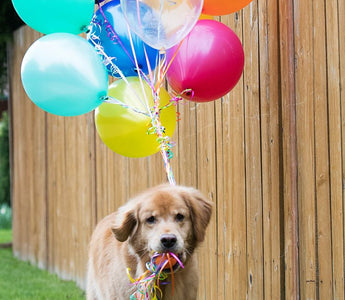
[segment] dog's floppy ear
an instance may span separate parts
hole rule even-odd
[[[183,197],[186,203],[190,210],[192,225],[193,223],[194,235],[197,242],[202,242],[205,236],[205,232],[210,220],[212,212],[212,206],[213,206],[212,202],[207,199],[201,192],[193,188],[187,188],[187,192],[183,192]]]
[[[126,241],[131,234],[135,229],[138,223],[138,221],[136,215],[136,206],[133,202],[128,202],[128,203],[119,208],[117,212],[116,211],[115,221],[111,229],[114,235],[118,241],[122,242]]]

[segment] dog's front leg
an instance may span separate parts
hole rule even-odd
[[[196,300],[197,298],[197,291],[193,290],[188,290],[188,289],[184,291],[174,292],[174,294],[172,294],[168,293],[164,295],[163,300]]]
[[[164,293],[163,300],[197,300],[198,282],[199,280],[195,260],[192,265],[186,266],[186,268],[176,273],[174,281],[174,289],[172,284],[166,285]]]

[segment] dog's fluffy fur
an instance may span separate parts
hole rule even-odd
[[[205,231],[210,219],[212,204],[197,189],[180,186],[160,185],[145,192],[130,200],[115,213],[109,215],[99,222],[90,241],[87,289],[87,300],[128,300],[134,291],[125,270],[130,267],[130,273],[133,278],[137,278],[146,271],[145,265],[150,259],[152,252],[158,252],[171,251],[178,255],[184,264],[185,268],[174,272],[175,286],[173,296],[170,284],[160,286],[163,292],[163,300],[195,300],[198,286],[198,270],[194,251],[198,244],[204,240]],[[167,249],[162,242],[162,236],[175,236],[172,248]]]

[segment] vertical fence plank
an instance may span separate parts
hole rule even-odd
[[[74,278],[78,279],[75,275],[77,258],[75,257],[77,253],[76,251],[79,240],[79,234],[81,235],[84,227],[79,227],[78,220],[79,213],[82,209],[81,201],[86,201],[85,197],[88,190],[85,185],[89,186],[89,182],[85,181],[86,169],[86,164],[84,160],[85,154],[88,150],[87,145],[80,145],[79,142],[81,138],[80,126],[85,125],[83,122],[83,116],[79,116],[77,117],[63,119],[65,132],[60,132],[58,133],[65,136],[65,145],[64,149],[65,155],[64,182],[63,199],[59,200],[64,204],[60,207],[63,222],[59,221],[58,227],[63,224],[61,227],[62,231],[65,232],[66,244],[61,251],[69,251],[70,255],[66,257],[66,252],[62,253],[63,257],[67,258],[62,268],[60,268],[60,272],[63,270],[68,273]],[[83,251],[79,251],[78,255],[83,257],[84,248]],[[83,153],[78,153],[78,149],[83,149]]]
[[[198,128],[197,135],[198,179],[197,186],[209,199],[213,201],[216,208],[216,171],[215,148],[215,137],[214,102],[209,103],[197,104],[197,124],[201,124]],[[202,250],[199,255],[200,259],[200,278],[199,299],[213,299],[217,298],[217,285],[209,285],[208,283],[217,277],[217,225],[215,215],[213,215],[208,230],[208,234],[202,246]],[[208,137],[208,143],[203,142],[203,137]]]
[[[298,299],[299,295],[298,254],[298,222],[297,199],[297,162],[296,139],[295,75],[294,70],[294,41],[293,8],[293,0],[279,1],[280,35],[280,60],[282,115],[281,117],[282,127],[282,139],[283,173],[284,189],[283,193],[284,199],[284,253],[285,271],[283,279],[285,283],[284,296],[285,299]]]
[[[166,177],[165,169],[161,153],[159,152],[147,158],[148,167],[147,168],[147,173],[148,185],[149,187],[168,182],[167,175]],[[173,166],[174,166],[175,159],[173,158],[170,163],[172,167]],[[174,168],[173,171],[174,173]]]
[[[224,299],[247,299],[247,286],[246,257],[247,252],[246,227],[245,165],[244,132],[244,113],[243,90],[243,78],[241,78],[238,84],[229,94],[224,97],[223,108],[223,165],[224,187],[224,197],[223,202],[219,204],[218,210],[223,211],[224,229],[223,233],[225,269],[225,286]],[[222,22],[228,25],[242,39],[242,23],[241,12],[229,16],[221,17]]]
[[[89,119],[93,120],[91,113],[76,117],[64,119],[65,124],[65,157],[66,161],[65,174],[65,184],[66,190],[64,190],[68,203],[63,209],[66,217],[65,221],[67,229],[66,233],[68,241],[68,247],[72,254],[72,258],[67,262],[68,266],[68,273],[70,273],[80,286],[85,286],[84,277],[86,268],[85,263],[87,259],[87,246],[94,222],[92,220],[95,189],[94,176],[95,168],[93,156],[95,151],[93,144],[94,128]]]
[[[81,233],[80,242],[77,249],[75,250],[77,257],[77,271],[76,276],[78,285],[85,289],[86,285],[86,280],[85,276],[87,268],[88,248],[91,235],[96,224],[95,220],[97,199],[96,190],[96,181],[95,177],[96,171],[96,156],[95,137],[96,131],[94,123],[94,115],[92,112],[84,116],[84,125],[87,130],[85,140],[88,145],[88,150],[86,154],[87,167],[86,170],[88,175],[83,186],[81,185],[80,189],[86,189],[87,193],[86,197],[81,199],[81,207],[78,218],[78,227],[84,228]],[[81,253],[79,248],[83,249]],[[85,216],[87,216],[87,220],[85,220]],[[80,231],[76,230],[77,234]]]
[[[131,192],[131,196],[133,196],[138,193],[144,190],[148,187],[149,180],[148,167],[148,163],[146,158],[131,158],[133,159],[129,159],[129,175],[131,179],[128,184],[129,185],[129,189]]]
[[[33,146],[28,148],[32,151],[29,155],[27,148],[26,154],[31,156],[31,166],[29,166],[25,173],[30,179],[32,192],[30,195],[30,201],[31,205],[30,210],[30,218],[32,226],[30,230],[30,244],[33,245],[33,249],[29,252],[34,253],[33,261],[41,268],[45,268],[47,265],[47,246],[46,242],[47,236],[47,208],[46,177],[41,175],[46,173],[46,113],[37,113],[38,107],[37,107],[31,103],[31,116],[28,135],[27,136],[27,145],[31,145]]]
[[[122,204],[128,200],[128,186],[127,184],[129,176],[128,158],[119,155],[112,152],[99,138],[98,134],[96,134],[95,142],[96,144],[95,148],[96,154],[96,200],[97,222],[99,221],[110,212],[114,211]]]
[[[97,194],[96,198],[97,202],[96,206],[97,214],[97,222],[101,220],[105,216],[111,212],[115,211],[122,205],[127,202],[131,195],[129,186],[130,176],[130,163],[129,165],[130,158],[119,155],[108,148],[102,141],[96,132],[95,144],[96,152],[96,188]],[[110,82],[114,82],[116,80],[109,76]]]
[[[243,43],[246,55],[246,63],[244,69],[244,91],[245,113],[245,149],[246,193],[247,227],[247,264],[248,298],[253,299],[261,299],[264,297],[263,290],[263,243],[262,220],[262,201],[261,156],[261,141],[257,138],[261,136],[260,125],[259,72],[258,67],[259,63],[258,50],[258,25],[257,21],[258,15],[257,6],[257,2],[253,1],[250,6],[243,9]]]
[[[12,134],[17,137],[13,139],[13,149],[19,149],[13,153],[13,160],[12,173],[18,175],[13,177],[13,193],[12,197],[13,219],[13,249],[14,255],[23,259],[27,259],[27,252],[25,248],[27,243],[24,239],[28,237],[27,226],[25,226],[25,221],[23,210],[28,211],[28,205],[27,201],[22,202],[21,200],[23,197],[22,192],[26,190],[26,175],[24,171],[25,170],[26,162],[24,154],[25,144],[25,133],[23,129],[25,125],[25,118],[18,121],[12,120]],[[13,101],[12,110],[12,115],[22,115],[25,113],[26,105],[20,105],[22,101],[25,101],[25,95],[23,89],[20,84],[20,73],[18,73],[24,53],[28,46],[24,42],[26,31],[23,29],[17,31],[14,37],[13,66],[13,77],[11,81],[12,95],[11,100]]]
[[[114,171],[110,172],[111,175],[108,180],[108,184],[107,189],[111,189],[108,200],[109,204],[109,209],[107,213],[117,210],[120,206],[126,203],[131,195],[130,195],[128,183],[129,179],[129,159],[113,153],[108,149],[108,158]],[[106,168],[101,172],[106,173],[108,168]],[[97,200],[102,201],[102,198]]]
[[[313,35],[313,47],[314,57],[313,61],[314,81],[314,95],[315,115],[314,119],[315,143],[315,181],[316,205],[317,209],[316,213],[317,223],[316,233],[317,245],[317,273],[318,295],[321,299],[333,299],[332,282],[332,256],[331,241],[332,235],[331,231],[330,190],[329,165],[328,117],[327,114],[327,65],[326,54],[325,15],[325,7],[324,0],[317,0],[313,2],[313,21],[315,29]]]
[[[264,261],[264,293],[265,299],[281,299],[281,272],[284,268],[281,264],[281,218],[280,214],[281,202],[281,190],[280,133],[280,127],[279,112],[280,108],[279,89],[279,42],[276,38],[278,35],[278,3],[274,0],[269,0],[265,1],[259,1],[259,29],[260,61],[260,91],[261,113],[261,137],[262,159],[262,178],[263,200],[263,217]]]
[[[224,239],[224,231],[227,230],[225,216],[224,205],[228,200],[225,194],[224,162],[224,149],[223,145],[224,139],[224,128],[223,124],[224,120],[224,112],[223,108],[224,102],[224,97],[220,101],[216,101],[215,106],[215,119],[216,139],[215,143],[216,167],[216,186],[217,188],[215,200],[217,204],[213,209],[217,211],[213,215],[217,224],[217,299],[224,299],[227,287],[226,284],[225,275],[226,259],[225,248],[227,247],[228,241]]]
[[[345,241],[345,196],[344,192],[345,188],[345,181],[344,177],[345,169],[345,104],[344,106],[345,100],[345,59],[343,53],[345,53],[345,31],[343,30],[345,27],[345,4],[343,0],[338,0],[338,16],[339,20],[338,31],[339,48],[340,72],[339,74],[340,78],[340,93],[341,115],[342,146],[342,182],[343,196],[342,194],[343,202],[343,246]],[[345,274],[345,262],[343,262],[343,274]],[[345,261],[345,248],[343,247],[343,256]],[[341,288],[344,283],[344,276],[341,286]],[[345,295],[342,296],[345,297]]]
[[[294,17],[295,21],[295,42],[296,94],[296,107],[298,167],[298,191],[299,213],[299,243],[300,273],[300,287],[301,297],[308,299],[315,299],[317,294],[316,275],[316,259],[315,222],[315,172],[314,159],[315,155],[314,150],[314,130],[313,75],[313,51],[312,30],[313,26],[312,9],[312,1],[306,0],[295,2],[295,13]]]
[[[47,160],[49,163],[47,170],[47,176],[49,179],[47,183],[48,205],[49,209],[48,215],[49,217],[49,232],[48,236],[49,254],[48,253],[49,270],[62,275],[65,279],[66,275],[61,273],[64,267],[67,271],[67,267],[63,263],[64,258],[63,255],[68,255],[68,240],[65,231],[70,229],[64,227],[65,223],[66,225],[63,206],[68,204],[69,199],[64,192],[65,187],[64,180],[66,172],[65,167],[65,135],[60,131],[64,132],[64,121],[62,117],[51,115],[47,119]],[[67,252],[63,252],[63,249],[67,249]]]
[[[94,207],[96,212],[95,213],[95,221],[96,223],[102,219],[110,210],[110,200],[109,193],[113,193],[115,187],[110,182],[112,183],[114,180],[109,179],[115,172],[112,161],[110,161],[109,156],[110,151],[104,143],[100,139],[97,133],[95,139],[96,147],[95,145],[96,182],[96,203]],[[122,176],[114,182],[119,182],[125,175],[124,169]],[[106,173],[105,170],[109,170]]]
[[[27,201],[22,202],[22,192],[26,190],[25,188],[26,176],[24,171],[26,162],[24,154],[25,144],[25,134],[23,129],[25,125],[25,119],[16,120],[12,117],[12,124],[13,144],[14,153],[13,154],[13,166],[12,164],[13,184],[12,204],[13,212],[13,249],[14,255],[26,260],[25,237],[28,237],[28,232],[26,232],[25,220],[23,210],[27,212]],[[13,76],[11,82],[12,94],[11,98],[12,104],[12,116],[24,115],[26,106],[24,105],[19,105],[25,100],[24,91],[20,84],[20,73],[18,73],[25,50],[28,46],[24,44],[25,30],[21,29],[15,33],[12,55],[13,55]]]
[[[344,298],[344,215],[342,179],[343,174],[342,165],[341,140],[341,113],[339,71],[339,30],[343,31],[343,28],[338,28],[338,0],[325,1],[326,9],[327,64],[327,78],[328,96],[329,130],[330,156],[331,202],[332,224],[332,243],[333,265],[333,281],[334,299],[340,299]]]
[[[178,176],[177,181],[179,184],[197,187],[197,181],[197,138],[196,105],[194,102],[186,101],[182,101],[178,106],[179,116],[180,120],[178,123],[178,131],[179,135],[176,137],[177,147],[176,151],[178,156],[178,173],[177,171]]]

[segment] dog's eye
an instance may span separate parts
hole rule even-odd
[[[156,218],[153,216],[152,216],[148,218],[147,217],[146,222],[149,224],[154,224],[156,222]]]
[[[179,213],[178,213],[175,218],[177,222],[180,222],[184,220],[184,215],[183,215]]]

